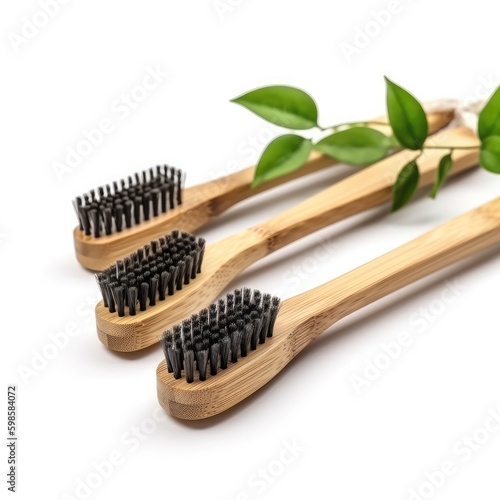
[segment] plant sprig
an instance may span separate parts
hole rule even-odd
[[[272,123],[291,130],[309,130],[315,128],[330,133],[318,141],[293,133],[278,136],[268,144],[262,153],[255,172],[252,187],[297,170],[305,164],[312,150],[318,151],[343,163],[363,168],[382,159],[395,150],[403,147],[420,153],[415,158],[401,168],[393,189],[391,210],[395,211],[407,204],[417,190],[420,178],[418,159],[425,149],[441,149],[446,151],[439,163],[435,181],[428,195],[434,199],[444,184],[453,165],[453,149],[480,149],[480,166],[491,172],[500,174],[500,86],[493,94],[479,115],[478,128],[478,146],[438,145],[425,145],[429,134],[427,117],[421,104],[413,95],[389,79],[385,78],[388,123],[377,121],[343,123],[324,128],[318,124],[318,110],[315,100],[304,91],[290,86],[272,86],[256,89],[232,100]],[[387,126],[388,134],[381,133],[372,126]]]

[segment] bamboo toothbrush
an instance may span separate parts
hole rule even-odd
[[[183,190],[183,172],[172,167],[160,166],[101,187],[75,199],[74,206],[77,213],[79,224],[74,231],[74,242],[77,260],[86,268],[96,271],[103,270],[117,260],[132,252],[144,243],[157,238],[174,229],[181,228],[187,231],[196,230],[238,202],[284,183],[323,169],[337,163],[332,159],[315,152],[301,169],[252,189],[251,185],[255,169],[251,167],[228,176]],[[433,133],[449,124],[455,114],[450,110],[428,114],[429,130]],[[389,133],[389,127],[379,126],[380,132]]]
[[[157,369],[157,388],[159,404],[170,414],[179,418],[193,420],[206,418],[224,411],[251,395],[274,377],[317,336],[339,320],[353,312],[419,279],[490,246],[500,243],[500,197],[493,201],[442,225],[422,236],[328,283],[284,301],[280,308],[280,300],[248,289],[235,292],[164,334],[162,343],[167,359],[161,362]]]
[[[161,331],[214,300],[238,274],[253,263],[285,245],[338,221],[388,201],[397,175],[402,166],[416,156],[416,152],[402,151],[337,183],[294,207],[267,221],[205,248],[204,241],[189,235],[176,233],[140,250],[130,258],[121,261],[96,277],[105,299],[96,305],[97,332],[100,340],[111,349],[119,351],[137,351],[158,342]],[[420,187],[429,185],[434,181],[442,150],[429,149],[419,158]],[[431,144],[438,144],[443,140],[459,146],[477,145],[477,139],[470,129],[461,127],[446,130],[433,137]],[[454,165],[450,175],[472,168],[479,162],[477,149],[456,149],[453,153]],[[200,274],[202,258],[204,265]],[[132,308],[126,306],[127,300]]]

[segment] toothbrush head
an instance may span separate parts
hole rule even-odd
[[[189,233],[176,230],[162,238],[155,240],[101,272],[96,274],[96,279],[102,294],[104,307],[111,313],[116,313],[120,318],[128,315],[133,316],[137,315],[137,310],[144,311],[149,307],[155,306],[158,301],[163,301],[187,285],[200,274],[205,248],[205,240]]]
[[[124,179],[93,189],[84,195],[76,197],[73,203],[77,215],[80,231],[86,236],[96,238],[111,235],[141,224],[181,205],[184,180],[184,175],[182,171],[173,167],[158,165],[155,169],[151,168],[140,173],[136,173]]]
[[[280,306],[280,299],[245,287],[243,290],[239,289],[228,295],[163,333],[161,341],[168,369],[175,379],[185,378],[187,383],[192,383],[195,379],[195,371],[200,382],[206,380],[208,372],[214,377],[218,371],[227,369],[229,364],[237,363],[239,358],[243,358],[273,335],[274,326]]]

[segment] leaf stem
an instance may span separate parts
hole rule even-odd
[[[431,149],[438,150],[442,149],[447,150],[455,150],[453,149],[466,150],[479,149],[481,145],[471,146],[428,146],[424,145],[423,149]]]
[[[366,127],[371,125],[380,126],[390,126],[390,124],[385,122],[375,121],[364,121],[360,122],[347,122],[327,127],[324,128],[318,125],[317,127],[322,131],[326,131],[330,129],[336,130],[337,129],[343,127],[365,126]]]

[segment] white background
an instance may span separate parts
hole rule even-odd
[[[2,181],[0,203],[2,281],[4,384],[18,384],[19,498],[29,499],[154,497],[218,500],[252,498],[408,499],[445,460],[455,463],[455,472],[434,492],[423,486],[424,496],[442,499],[499,498],[500,432],[490,432],[488,442],[468,456],[459,441],[477,431],[499,405],[498,247],[408,288],[336,325],[298,358],[276,380],[230,412],[201,423],[180,422],[163,414],[156,402],[155,369],[162,356],[157,346],[136,355],[118,355],[104,348],[96,337],[92,315],[98,292],[92,274],[79,266],[73,255],[72,230],[76,221],[71,205],[72,197],[96,186],[160,162],[186,169],[190,186],[254,163],[265,142],[280,131],[228,100],[255,87],[279,83],[298,86],[310,92],[319,104],[321,124],[374,117],[384,112],[384,73],[423,100],[447,97],[466,99],[488,95],[498,80],[498,8],[490,1],[461,2],[401,1],[398,11],[375,35],[348,62],[340,45],[354,42],[355,35],[389,4],[388,0],[365,0],[356,2],[223,0],[217,9],[212,1],[70,1],[25,43],[18,44],[24,24],[41,9],[35,0],[3,2],[0,15],[2,70],[0,85]],[[500,177],[478,170],[449,183],[434,203],[424,196],[391,217],[386,206],[343,222],[290,246],[248,270],[233,284],[280,291],[285,298],[323,283],[500,194]],[[275,214],[320,190],[351,170],[341,166],[244,202],[199,233],[211,243]],[[58,179],[52,167],[105,117],[112,120],[115,128],[78,166]],[[414,341],[358,395],[351,376],[363,376],[364,365],[405,330]],[[149,65],[169,74],[127,117],[117,112],[115,101],[142,81]],[[36,375],[23,378],[19,372],[52,343],[51,336],[74,324],[79,332],[49,361],[36,364]],[[122,457],[110,475],[89,492],[76,488],[80,480],[97,482],[93,463],[108,460],[110,455]],[[331,259],[312,262],[315,247],[325,238],[333,239]],[[295,459],[282,467],[277,463],[286,441],[302,448]],[[453,302],[441,307],[446,280],[457,281],[461,290]],[[414,326],[422,307],[440,310],[429,320]],[[255,475],[269,467],[276,474],[256,487]],[[296,287],[294,266],[309,270]],[[131,437],[138,427],[141,438]]]

